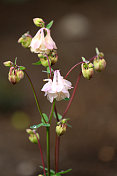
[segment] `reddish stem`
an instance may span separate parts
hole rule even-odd
[[[64,112],[62,117],[64,118],[65,115],[69,109],[70,106],[72,102],[77,88],[79,81],[81,77],[82,72],[80,72],[80,74],[78,76],[74,89],[70,100]]]
[[[85,62],[78,62],[80,63],[75,64],[68,72],[65,77],[66,80],[67,77],[74,68],[83,63]]]
[[[41,157],[43,168],[44,176],[46,176],[45,166],[44,162],[43,155],[40,142],[38,137],[34,129],[33,131],[36,137],[38,142],[38,146],[40,151]]]
[[[98,55],[94,56],[89,60],[90,62],[94,60],[94,58],[95,58],[99,57],[97,56]]]
[[[48,64],[50,72],[50,77],[52,80],[52,75],[51,68],[48,56],[46,53],[47,61],[48,59]]]

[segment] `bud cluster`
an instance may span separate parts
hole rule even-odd
[[[15,63],[14,65],[11,61],[7,61],[3,63],[6,67],[10,67],[10,69],[8,75],[8,79],[12,84],[16,84],[17,83],[22,79],[24,78],[24,73],[20,68],[20,66],[17,66]],[[24,68],[23,66],[22,68]]]
[[[85,60],[85,58],[81,58],[83,59],[83,62],[81,66],[82,72],[82,73],[84,77],[85,78],[89,80],[94,74],[94,70],[98,72],[100,72],[105,69],[106,65],[106,62],[104,58],[104,54],[102,52],[98,52],[100,51],[96,48],[96,54],[98,54],[94,57],[93,61],[93,65],[91,62]]]
[[[55,43],[51,37],[50,32],[50,28],[53,23],[53,21],[51,21],[45,28],[45,22],[40,18],[34,18],[33,21],[36,26],[40,28],[34,37],[33,37],[28,33],[30,32],[25,33],[20,39],[19,37],[18,43],[22,43],[20,44],[25,48],[30,48],[30,51],[36,53],[40,59],[41,65],[45,67],[47,67],[53,65],[57,62],[58,58],[57,52],[56,50],[57,48]],[[49,64],[48,62],[49,60]]]
[[[56,50],[51,50],[53,51],[50,51],[48,55],[43,53],[38,54],[38,56],[40,59],[41,63],[44,67],[48,67],[50,63],[51,66],[55,64],[57,62],[58,58],[58,56]],[[48,60],[49,58],[49,62],[48,64]]]

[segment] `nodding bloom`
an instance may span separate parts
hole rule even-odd
[[[55,98],[58,102],[59,101],[63,99],[71,97],[70,96],[69,92],[68,90],[72,88],[71,85],[72,85],[71,82],[63,78],[60,74],[59,70],[55,70],[54,73],[54,75],[53,80],[49,79],[46,79],[44,80],[49,82],[45,84],[41,90],[42,91],[46,92],[45,93],[45,97],[47,94],[47,99],[52,103]]]
[[[46,28],[41,28],[34,37],[31,42],[30,46],[31,52],[38,53],[44,53],[48,54],[50,50],[57,49],[55,42],[53,40],[50,35],[50,30]]]

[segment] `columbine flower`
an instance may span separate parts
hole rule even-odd
[[[70,96],[68,89],[69,89],[73,88],[71,87],[71,83],[72,82],[68,81],[61,76],[59,70],[55,70],[54,73],[53,81],[50,79],[46,79],[44,80],[49,82],[45,84],[41,90],[42,91],[46,92],[45,93],[45,97],[47,95],[48,100],[52,103],[55,98],[58,102],[59,101],[63,99],[71,97]]]
[[[50,35],[50,30],[46,28],[41,28],[37,33],[32,40],[30,45],[31,51],[31,52],[38,53],[44,53],[48,54],[50,50],[57,49],[55,42],[53,40]]]

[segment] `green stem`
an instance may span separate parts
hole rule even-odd
[[[59,137],[56,133],[55,146],[55,173],[59,172],[58,171],[59,163],[59,155],[60,141],[60,135]]]
[[[50,127],[48,127],[46,128],[47,142],[47,164],[48,172],[48,176],[50,176]]]
[[[49,123],[51,123],[52,118],[54,110],[55,104],[55,99],[54,99],[51,110],[49,118]]]
[[[24,70],[25,73],[30,83],[34,96],[38,110],[45,123],[46,123],[46,121],[41,111],[39,103],[37,97],[36,92],[34,88],[33,84],[27,72]]]

